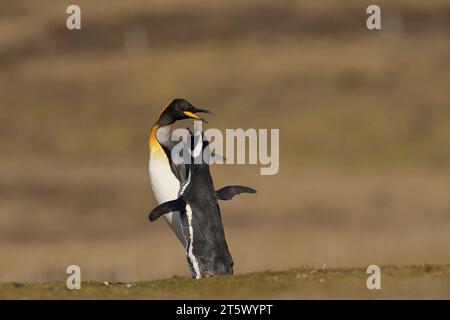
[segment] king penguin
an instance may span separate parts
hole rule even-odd
[[[179,193],[180,187],[186,178],[186,170],[184,164],[176,165],[171,161],[171,148],[174,144],[171,140],[172,124],[179,120],[188,119],[200,120],[206,122],[203,118],[199,117],[196,113],[210,113],[209,110],[196,108],[187,100],[178,98],[173,100],[164,108],[155,124],[152,127],[149,139],[149,148],[150,152],[149,161],[149,172],[151,188],[157,204],[160,204],[177,198]],[[164,216],[174,232],[183,245],[185,245],[185,241],[181,227],[180,217],[179,212],[167,212]]]
[[[233,274],[233,267],[234,263],[226,241],[218,200],[230,200],[236,195],[242,193],[257,193],[254,189],[242,186],[228,186],[216,191],[209,167],[209,159],[205,159],[205,150],[208,146],[208,142],[202,132],[191,137],[191,164],[187,165],[188,175],[186,179],[182,184],[177,198],[159,205],[149,215],[150,221],[154,221],[164,214],[175,211],[180,213],[182,231],[186,241],[185,248],[187,261],[193,279],[199,279],[206,276],[219,275],[228,275]]]

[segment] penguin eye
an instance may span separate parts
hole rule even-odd
[[[184,103],[177,103],[176,106],[176,110],[179,111],[183,111],[185,110],[185,106]]]

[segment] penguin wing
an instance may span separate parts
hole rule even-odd
[[[175,164],[171,159],[171,153],[172,149],[176,143],[172,143],[174,144],[168,145],[169,144],[162,145],[164,151],[169,161],[170,167],[172,172],[175,176],[180,182],[181,184],[185,181],[187,177],[187,173],[186,164],[183,163],[179,164]]]
[[[237,186],[227,186],[220,189],[215,192],[215,195],[217,199],[222,200],[230,200],[236,195],[243,193],[256,193],[257,191],[249,187],[241,186],[235,185]]]
[[[178,198],[178,199],[166,202],[161,204],[151,211],[149,215],[149,220],[153,222],[154,221],[158,219],[161,215],[166,214],[170,212],[184,212],[185,210],[186,204],[182,197]]]

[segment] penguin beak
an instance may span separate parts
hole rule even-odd
[[[211,114],[211,111],[204,109],[195,108],[191,111],[193,112],[187,111],[182,112],[188,117],[191,118],[198,120],[200,120],[206,123],[208,123],[206,120],[196,114],[197,113],[206,113]]]

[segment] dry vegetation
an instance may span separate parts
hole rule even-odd
[[[82,266],[84,280],[134,281],[188,274],[181,248],[163,221],[150,225],[146,214],[154,205],[148,183],[146,138],[156,115],[171,97],[183,97],[215,111],[209,125],[220,128],[281,128],[281,172],[275,177],[260,177],[256,166],[215,166],[214,171],[216,186],[234,183],[254,186],[260,193],[222,204],[225,226],[238,273],[295,267],[300,265],[340,267],[391,264],[449,263],[450,229],[450,93],[450,4],[446,1],[383,1],[383,32],[369,32],[364,28],[365,8],[359,1],[325,1],[304,3],[292,1],[258,2],[227,1],[222,4],[199,0],[188,6],[174,1],[79,1],[83,12],[83,31],[70,33],[65,30],[65,3],[58,0],[5,2],[0,12],[0,146],[0,281],[43,281],[64,279],[66,266],[74,263]]]
[[[368,290],[366,286],[367,275],[364,269],[359,268],[339,269],[314,269],[305,267],[281,271],[269,271],[246,274],[231,277],[209,278],[193,281],[189,279],[176,276],[162,280],[111,283],[91,282],[83,282],[80,290],[69,291],[64,282],[52,282],[40,284],[6,283],[0,285],[0,299],[151,299],[415,299],[449,299],[450,277],[450,266],[439,266],[421,265],[423,266],[382,267],[381,290]]]
[[[382,267],[381,290],[368,290],[366,286],[367,275],[364,269],[359,268],[341,269],[314,269],[305,267],[281,271],[274,271],[258,272],[231,277],[209,278],[193,281],[189,279],[175,276],[168,279],[148,281],[111,283],[91,282],[82,283],[81,290],[68,291],[64,282],[57,282],[26,284],[17,282],[0,284],[0,299],[143,299],[446,299],[450,298],[449,292],[450,284],[450,266],[439,266],[421,265],[423,266]]]

